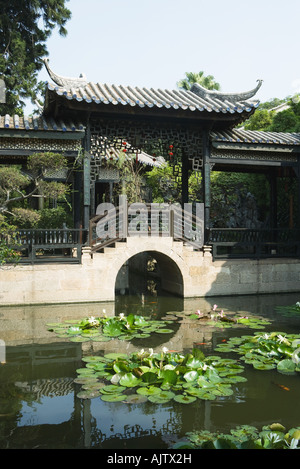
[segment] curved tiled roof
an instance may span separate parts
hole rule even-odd
[[[71,132],[81,132],[85,130],[85,126],[81,123],[68,122],[64,122],[61,120],[55,120],[51,117],[45,117],[40,115],[27,117],[28,116],[8,115],[0,116],[0,129],[9,129],[31,131],[46,131]]]
[[[277,132],[257,131],[237,129],[225,131],[212,131],[210,134],[211,139],[213,142],[234,143],[259,144],[294,145],[300,145],[300,134],[292,133]]]
[[[202,111],[230,114],[241,113],[251,113],[259,104],[258,99],[252,102],[247,100],[255,95],[262,83],[260,80],[256,88],[248,92],[235,94],[235,93],[226,94],[216,91],[210,91],[197,84],[189,90],[177,89],[173,90],[148,88],[144,87],[135,87],[102,83],[98,83],[88,82],[85,77],[73,78],[67,78],[56,74],[50,69],[47,59],[44,64],[50,77],[55,84],[47,83],[48,90],[60,96],[64,96],[66,99],[81,102],[100,104],[107,104],[145,108],[162,108],[179,110]]]
[[[156,108],[177,109],[196,111],[204,111],[222,113],[233,113],[252,112],[259,104],[258,100],[253,102],[247,101],[237,101],[233,103],[227,99],[223,101],[219,98],[211,98],[208,96],[204,98],[189,90],[168,90],[136,87],[95,83],[89,83],[82,87],[76,88],[65,88],[48,83],[48,89],[61,96],[65,96],[68,100],[85,101],[86,103],[122,105],[124,106]]]

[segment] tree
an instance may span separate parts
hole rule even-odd
[[[186,77],[178,82],[177,83],[178,88],[182,88],[183,89],[188,90],[191,88],[192,84],[197,83],[204,87],[205,88],[211,90],[216,89],[214,90],[219,90],[220,88],[220,84],[216,82],[214,77],[211,75],[205,76],[203,70],[198,73],[190,72],[186,72]]]
[[[245,122],[244,126],[245,130],[256,130],[261,131],[268,130],[272,123],[274,112],[270,111],[266,109],[259,109]]]
[[[28,157],[27,166],[29,175],[23,172],[19,166],[4,166],[0,167],[0,215],[7,217],[16,224],[21,223],[23,224],[27,222],[31,227],[38,221],[40,217],[39,213],[31,208],[28,201],[34,197],[44,197],[61,198],[66,196],[68,188],[65,184],[56,182],[46,181],[45,178],[50,171],[64,169],[67,165],[67,160],[59,154],[48,152],[44,153],[33,154]]]
[[[22,109],[25,103],[24,99],[29,98],[34,102],[45,85],[37,79],[38,71],[43,67],[42,58],[48,55],[46,43],[54,28],[58,27],[59,33],[64,37],[67,33],[65,25],[70,18],[72,13],[65,7],[66,0],[0,0],[0,78],[4,79],[6,86],[6,104],[1,106],[1,114],[22,114]]]

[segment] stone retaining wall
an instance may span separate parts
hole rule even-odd
[[[141,252],[148,251],[155,255],[162,266],[162,279],[165,289],[178,294],[186,298],[212,296],[254,294],[263,293],[295,292],[300,291],[300,260],[294,259],[235,260],[213,261],[210,251],[206,248],[202,251],[196,251],[180,242],[176,242],[171,238],[133,237],[127,239],[127,243],[117,243],[115,247],[106,248],[103,253],[97,253],[91,257],[89,249],[83,251],[82,265],[70,264],[56,264],[5,266],[0,269],[0,305],[44,304],[114,301],[116,277],[121,267],[131,257]]]

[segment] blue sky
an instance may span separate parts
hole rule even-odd
[[[47,43],[50,67],[59,75],[77,77],[81,73],[85,73],[89,81],[104,83],[170,89],[175,89],[177,82],[189,71],[203,71],[214,76],[224,92],[235,92],[246,91],[255,87],[257,79],[264,79],[263,85],[256,96],[263,102],[275,97],[282,98],[300,91],[300,0],[294,0],[160,0],[75,0],[65,3],[72,12],[72,18],[67,24],[68,35],[64,39],[55,31]],[[39,76],[40,80],[49,80],[48,73],[44,69]]]

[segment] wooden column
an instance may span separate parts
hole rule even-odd
[[[86,131],[85,139],[84,144],[84,150],[83,173],[83,229],[89,229],[90,209],[91,198],[90,189],[90,152],[89,154],[90,148],[90,129],[88,124]]]
[[[271,228],[276,230],[277,226],[277,175],[276,170],[272,170],[269,177],[270,185],[270,216]]]
[[[74,173],[74,194],[73,201],[74,209],[73,207],[74,226],[77,230],[80,226],[82,226],[81,217],[81,204],[82,182],[82,171],[80,171],[76,169]]]
[[[206,128],[203,131],[203,188],[204,210],[204,243],[206,243],[209,235],[210,221],[211,194],[211,183],[210,176],[211,168],[210,157],[209,136],[209,132]]]
[[[186,154],[183,155],[182,164],[182,182],[181,180],[182,186],[182,207],[184,207],[184,203],[188,203],[189,201],[189,189],[188,185],[189,175],[188,176],[189,168],[189,163],[188,158]]]

